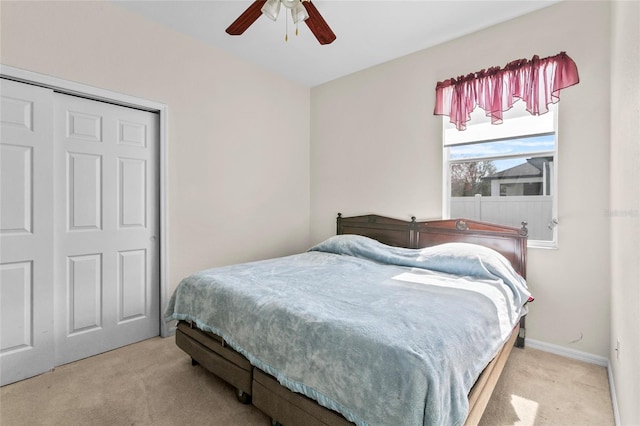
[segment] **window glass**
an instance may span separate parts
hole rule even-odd
[[[557,238],[556,199],[557,144],[555,131],[549,132],[549,117],[544,118],[545,124],[540,126],[537,134],[530,135],[536,131],[536,117],[527,118],[526,135],[518,135],[518,126],[512,126],[511,135],[505,135],[503,128],[499,138],[490,140],[492,128],[501,126],[483,123],[478,141],[474,141],[473,120],[468,126],[462,143],[455,129],[445,131],[444,141],[445,177],[445,217],[471,219],[517,227],[527,221],[530,245],[555,246]],[[448,133],[458,139],[447,138]]]

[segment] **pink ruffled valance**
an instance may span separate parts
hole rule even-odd
[[[549,104],[559,102],[559,90],[579,83],[579,78],[576,64],[564,51],[556,55],[541,59],[536,55],[531,60],[523,59],[510,62],[504,68],[494,67],[474,73],[440,82],[436,84],[436,98],[435,115],[447,115],[458,130],[465,130],[472,111],[478,106],[484,110],[494,124],[502,124],[503,112],[510,109],[519,98],[526,103],[526,110],[535,115],[547,113]]]

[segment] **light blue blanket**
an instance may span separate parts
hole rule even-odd
[[[419,250],[393,248],[364,237],[345,235],[333,237],[304,253],[281,258],[211,269],[194,274],[181,282],[169,302],[165,315],[167,320],[191,320],[201,328],[218,334],[257,367],[277,378],[285,387],[314,399],[320,404],[337,411],[358,425],[459,425],[464,422],[468,409],[467,393],[485,366],[495,355],[524,311],[523,307],[530,296],[525,283],[501,255],[482,247],[456,243]]]

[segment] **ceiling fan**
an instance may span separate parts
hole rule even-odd
[[[323,45],[332,43],[336,38],[336,36],[328,25],[315,6],[310,0],[255,0],[225,31],[231,35],[241,35],[263,14],[273,20],[277,18],[281,4],[292,11],[291,12],[295,24],[303,19],[319,42]]]

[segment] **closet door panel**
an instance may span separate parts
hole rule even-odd
[[[53,91],[0,78],[0,321],[0,386],[48,371],[54,367],[53,346],[53,213],[53,140]]]
[[[56,364],[63,364],[142,340],[159,334],[159,254],[158,129],[158,114],[61,94],[55,94],[55,140],[56,144],[55,169],[57,194],[56,203],[56,240],[55,340]]]

